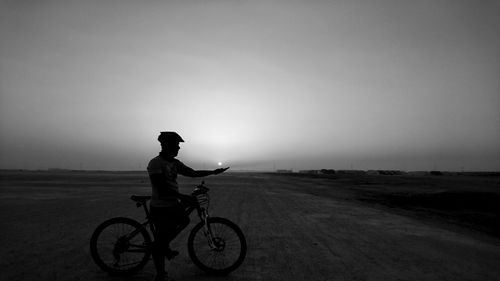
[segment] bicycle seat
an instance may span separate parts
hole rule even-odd
[[[133,195],[131,196],[131,200],[133,200],[135,202],[139,203],[144,204],[149,200],[151,199],[151,196],[142,196]]]

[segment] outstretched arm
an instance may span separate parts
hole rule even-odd
[[[180,170],[180,174],[187,177],[203,177],[211,175],[215,175],[220,174],[224,172],[229,169],[229,167],[216,169],[214,170],[195,170],[186,166],[181,172]]]

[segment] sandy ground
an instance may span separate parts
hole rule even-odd
[[[312,178],[299,178],[266,174],[239,174],[235,173],[206,178],[206,183],[211,189],[211,215],[230,218],[241,227],[247,237],[248,253],[243,265],[227,277],[209,277],[195,267],[188,257],[186,248],[187,234],[197,220],[193,213],[192,223],[172,246],[182,253],[169,266],[170,275],[177,280],[224,280],[228,281],[247,280],[408,280],[500,280],[500,238],[452,227],[445,223],[428,222],[384,207],[349,199],[350,193],[339,188],[338,196],[320,196],[323,189],[331,193],[332,189],[345,183]],[[0,280],[153,280],[154,268],[151,261],[139,274],[125,278],[112,277],[102,272],[92,261],[89,252],[89,239],[94,229],[100,222],[115,216],[126,216],[141,220],[144,214],[128,199],[131,194],[146,195],[150,191],[145,174],[88,174],[76,175],[30,174],[25,172],[12,175],[0,174],[0,237],[1,247]],[[180,178],[183,193],[188,193],[199,180]]]

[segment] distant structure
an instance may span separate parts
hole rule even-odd
[[[422,176],[429,175],[429,172],[427,171],[411,171],[407,173],[409,174],[408,175]]]
[[[406,174],[406,172],[398,170],[367,170],[369,171],[361,170],[352,170],[354,169],[346,170],[323,169],[319,170],[300,170],[299,173],[304,174],[308,174],[331,175],[384,175],[402,175]]]
[[[334,174],[337,172],[333,169],[321,169],[320,172],[322,174]]]
[[[397,170],[378,170],[378,173],[381,175],[403,175],[404,173],[403,171]]]
[[[299,170],[299,173],[304,174],[315,174],[330,175],[334,174],[337,172],[333,169],[322,169],[320,170]]]
[[[299,170],[297,174],[312,175],[352,175],[359,176],[364,175],[379,176],[377,175],[386,176],[406,176],[404,175],[413,176],[489,176],[500,177],[500,171],[482,172],[455,172],[434,170],[428,171],[413,171],[391,170],[344,170],[324,169],[316,170],[312,169],[310,170]],[[275,173],[294,173],[293,170],[282,169],[278,169]]]
[[[321,172],[318,170],[300,170],[299,173],[306,174],[318,174]]]
[[[337,174],[354,175],[364,175],[367,173],[363,170],[337,170],[336,172]]]

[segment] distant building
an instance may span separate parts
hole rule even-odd
[[[404,173],[403,171],[397,170],[377,170],[380,175],[403,175]]]
[[[321,169],[320,172],[322,174],[334,174],[337,172],[333,169]]]
[[[358,175],[364,175],[367,173],[363,170],[337,170],[336,173],[339,174]]]
[[[408,175],[412,175],[419,176],[429,175],[429,172],[427,171],[412,171],[408,172]]]
[[[319,170],[300,170],[299,173],[308,174],[319,174]]]

